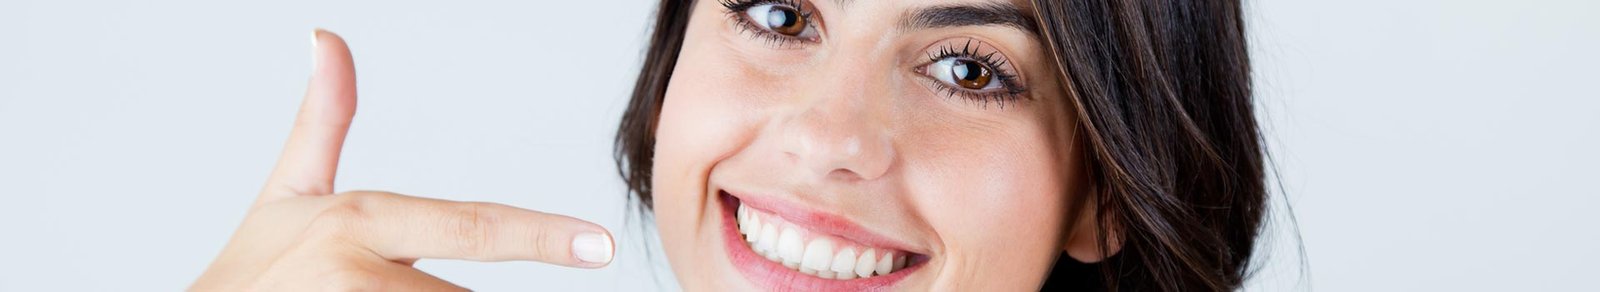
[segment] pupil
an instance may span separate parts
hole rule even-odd
[[[791,36],[800,34],[805,27],[804,20],[800,17],[798,12],[789,7],[773,7],[770,11],[767,18],[767,23],[774,31]]]
[[[957,78],[956,83],[964,88],[973,89],[981,89],[987,86],[992,76],[988,70],[980,64],[971,61],[961,60],[956,65],[951,68],[952,74]]]
[[[973,63],[967,62],[963,62],[958,66],[954,68],[958,71],[957,74],[964,80],[971,80],[976,79],[977,76],[974,76],[973,71],[981,70],[981,68],[976,68]]]

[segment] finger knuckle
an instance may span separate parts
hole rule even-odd
[[[311,228],[319,234],[340,234],[352,229],[365,220],[370,214],[370,209],[376,201],[384,199],[387,194],[376,192],[349,192],[333,196],[331,204],[319,211],[311,222]]]
[[[540,259],[550,260],[562,258],[566,255],[561,251],[550,248],[550,241],[553,234],[545,228],[533,228],[527,231],[529,237],[532,241],[532,244],[529,244],[532,254],[536,257]]]
[[[498,206],[485,203],[467,203],[453,208],[449,224],[455,239],[455,247],[462,255],[474,259],[487,259],[495,248],[494,244],[498,235],[494,231],[503,223],[493,210]]]

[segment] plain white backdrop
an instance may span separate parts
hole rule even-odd
[[[612,136],[638,66],[654,1],[256,1],[62,1],[0,0],[0,290],[177,290],[186,287],[222,247],[272,167],[305,87],[312,27],[324,27],[344,35],[356,55],[361,100],[337,181],[339,190],[376,189],[456,200],[490,201],[574,216],[607,226],[622,240],[616,264],[601,270],[580,270],[525,263],[420,262],[421,269],[479,290],[676,290],[662,257],[651,258],[640,248],[649,238],[638,221],[627,221],[624,193],[610,157]],[[1270,254],[1251,290],[1394,291],[1594,291],[1600,242],[1600,190],[1600,94],[1595,94],[1600,47],[1600,2],[1579,0],[1487,1],[1247,1],[1259,105],[1282,184],[1273,207],[1293,204],[1298,225],[1279,212],[1263,250]]]

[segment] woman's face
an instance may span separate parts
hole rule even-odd
[[[664,246],[681,284],[689,290],[753,290],[778,286],[810,290],[899,289],[912,290],[1036,290],[1067,241],[1069,201],[1081,191],[1077,155],[1071,148],[1071,116],[1048,54],[1032,31],[1027,3],[977,0],[919,1],[778,1],[699,1],[694,5],[683,46],[662,106],[656,137],[653,177],[654,207]]]

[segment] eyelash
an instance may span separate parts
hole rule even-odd
[[[783,5],[794,8],[809,23],[816,23],[812,13],[798,1],[792,0],[719,0],[720,4],[725,8],[728,17],[737,24],[741,34],[746,34],[752,38],[762,40],[775,47],[782,48],[789,48],[797,42],[810,42],[815,40],[774,33],[755,23],[745,15],[745,11],[752,7],[765,4]]]
[[[1018,80],[1016,75],[1003,67],[1009,62],[996,52],[980,55],[976,53],[977,45],[973,39],[969,39],[966,43],[957,48],[954,43],[946,43],[937,51],[928,55],[928,62],[917,67],[920,73],[928,65],[946,58],[955,58],[975,61],[991,69],[1004,89],[984,92],[954,87],[924,73],[924,77],[935,87],[935,92],[952,98],[959,94],[965,100],[981,103],[981,107],[987,107],[988,103],[993,102],[1003,109],[1007,103],[1012,103],[1020,99],[1027,90]],[[754,23],[745,15],[745,11],[754,6],[768,4],[784,5],[795,9],[810,23],[816,23],[812,13],[798,1],[792,0],[718,0],[726,10],[726,14],[737,26],[741,34],[747,34],[753,39],[759,39],[777,48],[789,48],[797,42],[813,42],[817,40],[775,33]]]
[[[1006,104],[1016,102],[1028,89],[1018,81],[1018,76],[1003,66],[1010,62],[996,52],[981,55],[977,53],[978,42],[970,38],[965,43],[958,48],[954,43],[947,42],[936,51],[928,55],[928,64],[951,58],[975,61],[992,70],[1002,86],[1002,90],[983,92],[968,89],[958,88],[932,77],[927,77],[928,81],[937,88],[936,92],[951,97],[960,94],[962,98],[972,101],[981,102],[985,108],[989,102],[995,102],[1001,109],[1005,108]],[[919,72],[926,69],[927,64],[917,67]]]

